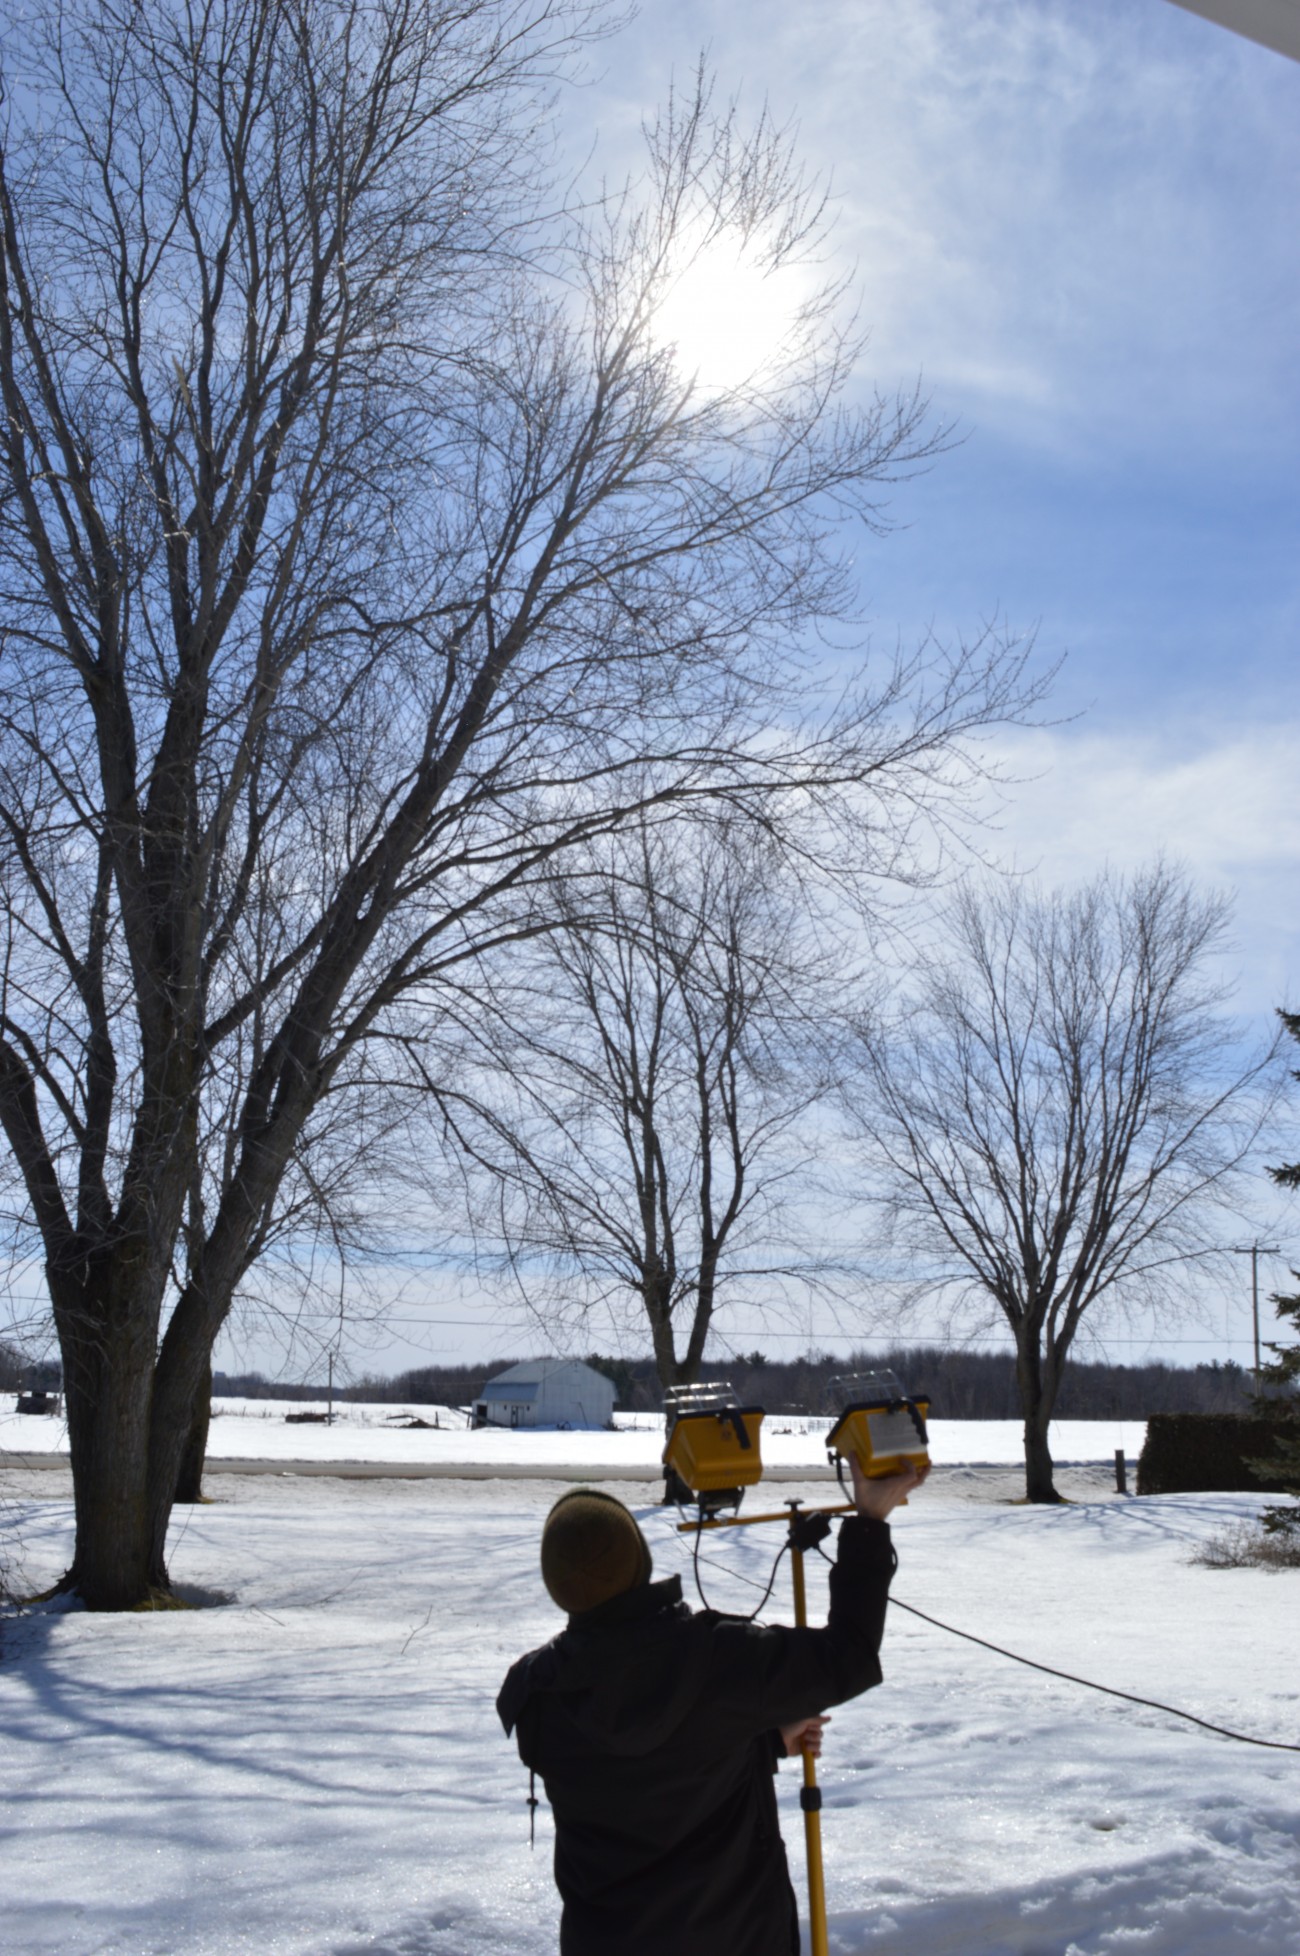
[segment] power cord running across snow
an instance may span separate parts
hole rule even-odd
[[[903,1610],[939,1629],[1017,1663],[1084,1688],[1172,1716],[1233,1741],[1270,1749],[1300,1753],[1300,1744],[1266,1739],[1241,1733],[1167,1704],[1110,1687],[1029,1658],[944,1622],[891,1594],[890,1605]],[[779,1555],[766,1586],[738,1570],[727,1568],[730,1577],[765,1592],[748,1620],[752,1621],[770,1596],[780,1559]],[[692,1557],[697,1590],[705,1601],[699,1577],[699,1564],[702,1560],[720,1568],[727,1567],[712,1557],[700,1555],[698,1532]],[[816,1552],[833,1567],[833,1560],[819,1545]]]
[[[1186,1721],[1210,1732],[1239,1742],[1272,1749],[1300,1752],[1300,1744],[1269,1740],[1244,1734],[1203,1719],[1181,1709],[1092,1681],[1025,1657],[939,1620],[892,1595],[888,1598],[891,1606],[899,1608],[938,1628],[1011,1660],[1049,1675],[1124,1701],[1150,1708]]]

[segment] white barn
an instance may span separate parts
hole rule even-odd
[[[616,1394],[614,1384],[586,1363],[576,1360],[553,1359],[520,1363],[490,1379],[473,1408],[473,1424],[518,1427],[606,1427],[611,1421]]]

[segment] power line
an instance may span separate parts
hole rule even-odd
[[[963,1348],[982,1343],[993,1343],[1010,1352],[1010,1344],[996,1331],[968,1335],[901,1329],[888,1332],[860,1332],[841,1327],[830,1327],[818,1332],[775,1330],[765,1326],[737,1327],[729,1323],[711,1327],[714,1335],[731,1343],[749,1338],[801,1342],[811,1347],[821,1339],[835,1339],[861,1345],[950,1345]],[[494,1319],[489,1308],[482,1316],[467,1318],[416,1317],[380,1312],[372,1322],[383,1326],[399,1324],[430,1328],[465,1326],[489,1329],[537,1329],[537,1319]],[[1105,1337],[1106,1345],[1181,1345],[1218,1349],[1234,1345],[1249,1345],[1245,1338],[1165,1336],[1154,1333],[1146,1336]],[[309,1317],[295,1312],[295,1323],[337,1323],[337,1311]]]
[[[849,1341],[856,1345],[943,1345],[964,1348],[990,1343],[1005,1351],[1011,1348],[999,1332],[959,1334],[901,1328],[888,1332],[861,1332],[842,1327],[830,1327],[821,1331],[779,1330],[767,1326],[737,1327],[728,1322],[712,1327],[715,1335],[729,1343],[751,1339],[802,1343],[810,1349],[823,1340]],[[433,1330],[444,1328],[478,1328],[490,1331],[528,1331],[537,1329],[537,1319],[495,1319],[489,1306],[481,1315],[470,1317],[439,1317],[396,1315],[380,1309],[372,1320],[360,1318],[349,1321],[378,1326],[404,1325]],[[1153,1333],[1146,1336],[1106,1336],[1103,1341],[1106,1346],[1181,1346],[1214,1349],[1250,1344],[1246,1338],[1194,1337]],[[289,1310],[283,1314],[297,1324],[337,1324],[338,1311],[308,1314]],[[7,1293],[12,1301],[46,1305],[47,1298]]]

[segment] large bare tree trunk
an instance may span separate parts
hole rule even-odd
[[[1041,1414],[1026,1418],[1024,1424],[1024,1443],[1026,1478],[1026,1500],[1032,1504],[1056,1504],[1062,1499],[1054,1485],[1054,1470],[1048,1442],[1047,1419]]]
[[[688,1343],[687,1353],[680,1358],[677,1353],[672,1312],[674,1282],[671,1273],[646,1281],[643,1292],[647,1319],[650,1327],[653,1356],[661,1390],[682,1385],[694,1384],[698,1378],[699,1352],[692,1353],[692,1344]]]
[[[1024,1421],[1023,1427],[1027,1501],[1032,1504],[1054,1504],[1062,1500],[1054,1486],[1054,1472],[1048,1438],[1048,1429],[1055,1401],[1055,1391],[1049,1389],[1035,1335],[1033,1343],[1021,1346],[1017,1354],[1017,1379]]]
[[[73,1473],[76,1528],[75,1558],[61,1586],[77,1591],[90,1609],[113,1610],[134,1607],[168,1586],[164,1555],[166,1519],[158,1532],[158,1504],[151,1494],[149,1469],[150,1412],[155,1357],[152,1337],[133,1317],[63,1333],[65,1400]]]
[[[185,1442],[175,1494],[176,1504],[194,1504],[203,1501],[202,1484],[211,1415],[212,1374],[211,1354],[209,1353],[203,1366],[203,1374],[194,1404],[191,1422]]]

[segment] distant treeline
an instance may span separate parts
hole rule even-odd
[[[730,1361],[706,1361],[701,1374],[709,1381],[729,1380],[744,1403],[760,1404],[770,1413],[821,1414],[831,1409],[831,1380],[848,1372],[891,1369],[911,1392],[928,1392],[935,1416],[968,1419],[1014,1419],[1020,1416],[1012,1354],[918,1345],[845,1358],[813,1353],[782,1363],[757,1350]],[[1250,1371],[1229,1361],[1183,1367],[1155,1361],[1134,1365],[1079,1361],[1069,1366],[1057,1402],[1057,1418],[1142,1419],[1156,1412],[1227,1412],[1245,1408],[1254,1387]],[[518,1360],[504,1357],[478,1366],[425,1366],[388,1378],[369,1377],[334,1392],[338,1400],[466,1406],[480,1395],[486,1382]],[[658,1410],[662,1397],[651,1359],[623,1360],[590,1353],[586,1360],[615,1383],[619,1410]],[[234,1375],[214,1373],[213,1394],[224,1397],[322,1399],[325,1384],[289,1385],[253,1373]]]
[[[818,1414],[830,1410],[830,1380],[847,1372],[890,1368],[910,1390],[929,1392],[935,1416],[970,1419],[1019,1418],[1013,1357],[1007,1353],[915,1345],[845,1358],[814,1353],[781,1363],[756,1350],[731,1361],[708,1361],[701,1369],[706,1380],[729,1380],[744,1402],[762,1405],[770,1413]],[[1141,1419],[1162,1412],[1233,1412],[1246,1408],[1254,1389],[1250,1371],[1229,1361],[1182,1367],[1159,1362],[1129,1365],[1079,1361],[1068,1366],[1057,1404],[1057,1417]],[[479,1396],[486,1382],[518,1360],[506,1356],[477,1366],[425,1366],[387,1378],[369,1377],[335,1391],[336,1400],[464,1406]],[[658,1410],[662,1397],[651,1359],[626,1360],[590,1353],[586,1360],[614,1382],[619,1410]],[[216,1373],[212,1384],[215,1396],[315,1400],[326,1397],[325,1383],[286,1383],[257,1373]],[[61,1387],[61,1368],[55,1360],[33,1361],[15,1347],[0,1340],[0,1390]]]

